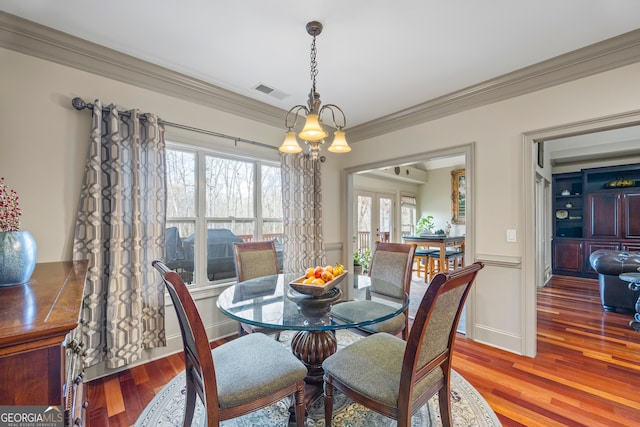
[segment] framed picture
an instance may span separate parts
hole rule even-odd
[[[465,224],[466,198],[466,190],[465,169],[460,169],[451,171],[452,179],[452,210],[453,214],[452,219],[452,224]]]
[[[540,168],[544,168],[544,141],[541,141],[537,142],[537,163]]]

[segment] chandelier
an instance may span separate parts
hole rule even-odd
[[[280,152],[291,153],[299,153],[303,151],[298,142],[297,136],[307,144],[312,159],[317,161],[320,149],[329,133],[322,126],[322,119],[323,113],[331,119],[331,124],[336,129],[332,143],[328,148],[329,152],[344,153],[351,151],[351,147],[347,143],[343,129],[346,125],[346,119],[342,110],[334,104],[328,104],[321,106],[320,94],[316,90],[316,77],[318,73],[316,58],[316,36],[320,34],[323,28],[321,22],[313,21],[306,24],[307,33],[312,36],[310,72],[312,85],[306,106],[302,105],[296,105],[289,110],[285,119],[285,126],[287,130],[284,142],[279,148]],[[304,128],[297,134],[292,130],[295,126],[298,116],[302,112],[306,117]]]

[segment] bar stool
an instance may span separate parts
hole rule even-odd
[[[428,267],[429,265],[428,256],[433,253],[438,252],[439,254],[439,250],[435,249],[419,249],[421,250],[416,250],[414,256],[415,266],[413,270],[415,272],[417,272],[417,276],[421,278],[421,273],[425,273],[425,280],[426,282],[429,275]]]
[[[465,264],[464,259],[464,252],[453,250],[447,250],[445,253],[445,264],[442,269],[440,265],[440,252],[434,253],[428,255],[429,263],[429,271],[431,275],[441,272],[447,272],[450,270],[455,270],[464,267]]]

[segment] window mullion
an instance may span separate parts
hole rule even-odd
[[[204,283],[209,280],[206,273],[207,263],[207,233],[206,210],[206,199],[205,190],[206,192],[205,161],[206,157],[204,152],[198,150],[197,154],[196,171],[196,181],[197,185],[196,198],[196,208],[197,212],[196,219],[196,236],[201,237],[196,239],[196,246],[194,255],[196,259],[196,283]]]
[[[254,189],[255,187],[254,196],[254,215],[256,223],[256,238],[259,240],[263,240],[264,230],[262,218],[262,203],[258,202],[262,200],[262,171],[261,162],[254,162]]]

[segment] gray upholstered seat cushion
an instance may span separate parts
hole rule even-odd
[[[226,408],[253,401],[270,394],[275,390],[283,388],[305,378],[307,370],[304,364],[293,355],[291,351],[280,343],[260,333],[253,333],[233,340],[212,350],[218,390],[220,407]]]
[[[323,363],[323,367],[326,373],[334,377],[355,391],[373,400],[389,406],[396,406],[400,387],[400,377],[406,344],[403,340],[386,333],[378,333],[367,337],[344,348],[326,359]],[[418,395],[443,377],[441,369],[437,369],[417,384],[414,389],[414,396]]]
[[[351,322],[361,322],[393,313],[395,309],[388,305],[373,301],[366,300],[364,301],[349,301],[338,304],[331,307],[331,314],[339,320]],[[403,313],[384,321],[359,327],[359,328],[371,333],[382,332],[387,332],[394,335],[398,333],[403,329],[405,322],[405,316]]]

